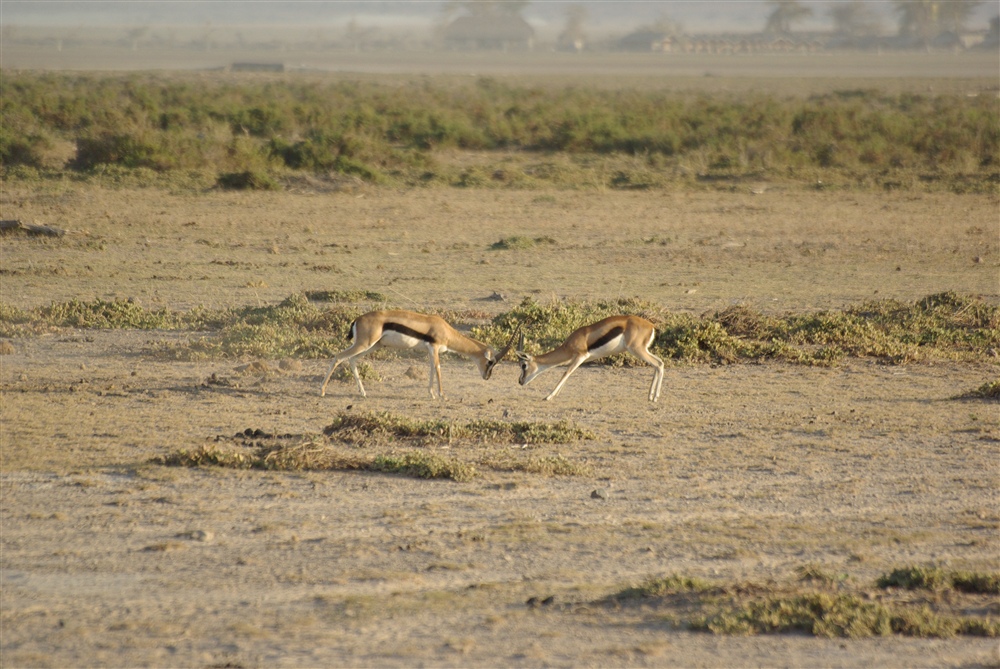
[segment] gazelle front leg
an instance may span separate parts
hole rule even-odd
[[[322,398],[325,394],[328,384],[332,377],[335,371],[340,364],[345,361],[345,358],[336,357],[334,360],[328,372],[322,385],[320,394]]]
[[[577,368],[587,360],[589,356],[585,355],[576,358],[570,363],[566,371],[551,393],[544,399],[547,401],[551,400],[557,395],[568,378]]]
[[[430,365],[429,392],[433,400],[435,397],[434,390],[435,376],[437,381],[437,388],[438,390],[437,399],[443,399],[443,392],[441,374],[439,348],[433,345],[428,346],[429,352]]]
[[[324,396],[328,385],[337,367],[344,362],[348,363],[356,380],[363,397],[365,394],[361,381],[356,368],[356,363],[355,359],[369,350],[371,346],[360,345],[356,343],[339,354],[335,357],[327,374],[321,388],[321,397]]]
[[[360,393],[363,398],[367,396],[360,377],[357,366],[357,356],[350,359],[349,362],[350,369],[354,378],[355,379]]]

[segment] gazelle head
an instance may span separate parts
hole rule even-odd
[[[482,358],[477,361],[479,366],[483,380],[489,380],[492,374],[493,368],[505,358],[512,347],[515,338],[520,333],[521,325],[512,335],[504,347],[498,351],[488,347]]]

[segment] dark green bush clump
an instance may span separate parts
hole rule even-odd
[[[280,190],[281,186],[272,176],[266,173],[257,171],[244,171],[220,174],[217,180],[217,185],[221,188],[233,190]]]
[[[991,594],[1000,594],[1000,573],[987,574],[956,571],[949,571],[934,567],[909,567],[896,570],[879,578],[875,585],[881,588],[895,587],[908,589],[937,590],[952,589],[970,593]]]

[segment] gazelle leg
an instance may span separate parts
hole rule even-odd
[[[569,365],[563,376],[550,394],[545,399],[546,401],[551,400],[557,395],[568,378],[587,358],[585,355],[572,361]]]
[[[352,371],[358,382],[359,387],[364,395],[364,391],[354,365],[355,365],[354,358],[363,354],[369,350],[372,346],[359,345],[356,343],[347,349],[336,355],[326,376],[321,388],[321,396],[325,396],[326,389],[337,367],[341,364],[346,361],[352,366]]]
[[[428,391],[432,399],[435,399],[434,389],[435,377],[438,372],[435,366],[435,358],[433,346],[427,346],[428,354],[429,373],[428,386]]]
[[[359,391],[363,398],[367,396],[360,377],[357,366],[357,358],[361,356],[355,356],[349,360],[349,365],[353,376],[356,381]]]
[[[329,382],[338,366],[349,359],[349,358],[338,356],[334,358],[334,359],[321,387],[320,395],[325,397],[326,390]]]
[[[649,393],[649,401],[655,402],[658,400],[664,374],[664,364],[662,360],[647,350],[640,350],[632,352],[636,357],[646,362],[655,368],[654,376]]]
[[[438,399],[443,399],[443,394],[441,374],[439,350],[433,345],[430,349],[431,372],[430,377],[430,393],[432,398],[434,398],[434,380],[436,375],[437,380],[438,394]]]

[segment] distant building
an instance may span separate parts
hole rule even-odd
[[[525,20],[517,16],[500,15],[461,16],[445,27],[442,38],[446,47],[454,49],[516,50],[531,51],[534,45],[535,31]]]

